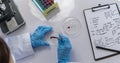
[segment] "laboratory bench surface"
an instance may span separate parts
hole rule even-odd
[[[62,26],[62,22],[68,17],[73,17],[79,19],[81,27],[80,30],[80,34],[77,36],[73,37],[69,37],[70,40],[72,44],[72,48],[73,46],[71,53],[71,60],[72,62],[89,63],[119,63],[120,61],[120,55],[118,55],[105,59],[97,61],[95,61],[93,55],[92,50],[88,33],[85,21],[85,16],[84,18],[83,10],[89,8],[96,6],[99,4],[108,4],[117,2],[114,0],[56,0],[58,3],[60,8],[60,12],[59,12],[50,19],[49,20],[45,19],[45,18],[39,10],[32,1],[33,0],[14,0],[20,12],[26,23],[27,24],[14,32],[8,35],[3,34],[0,30],[0,36],[4,37],[3,38],[11,36],[13,36],[29,32],[33,33],[36,28],[41,25],[49,25],[53,26],[55,30],[59,31],[63,31],[61,30]],[[49,47],[42,47],[34,49],[35,53],[34,55],[27,57],[16,62],[19,63],[57,63],[57,47],[55,46],[51,46]]]

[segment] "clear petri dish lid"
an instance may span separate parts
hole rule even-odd
[[[78,36],[80,34],[81,30],[81,24],[79,20],[75,18],[69,17],[68,19],[67,17],[63,23],[63,33],[71,37]]]

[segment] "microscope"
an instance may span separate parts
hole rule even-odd
[[[21,15],[20,14],[19,10],[18,10],[16,5],[15,4],[13,0],[0,0],[0,23],[1,31],[6,34],[8,34],[16,30],[21,27],[21,26],[25,24],[25,23]]]

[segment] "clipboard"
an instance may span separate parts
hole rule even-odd
[[[119,21],[120,19],[120,15],[118,7],[116,3],[111,3],[113,4],[106,4],[104,5],[98,4],[98,6],[90,8],[83,10],[84,15],[85,19],[88,32],[89,36],[92,49],[94,58],[96,61],[99,60],[104,59],[109,57],[114,56],[120,53],[116,50],[117,51],[110,50],[112,51],[98,48],[96,48],[96,44],[98,41],[99,45],[103,40],[104,39],[104,40],[109,37],[110,37],[112,36],[108,34],[112,31],[109,31],[114,27],[112,27],[108,29],[107,28],[107,24],[108,26],[108,24],[112,26],[114,24],[110,24],[114,22],[115,21],[111,21],[116,18],[117,21],[117,17]],[[106,30],[107,29],[108,30],[106,31],[104,30]],[[107,38],[104,38],[105,36]],[[103,42],[102,45],[104,44]],[[106,29],[105,29],[105,27],[106,27]]]

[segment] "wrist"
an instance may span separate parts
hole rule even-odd
[[[35,48],[35,44],[32,40],[30,41],[31,43],[32,48]]]
[[[30,39],[30,40],[32,48],[33,48],[37,47],[35,46],[35,42],[33,36],[31,34]]]

